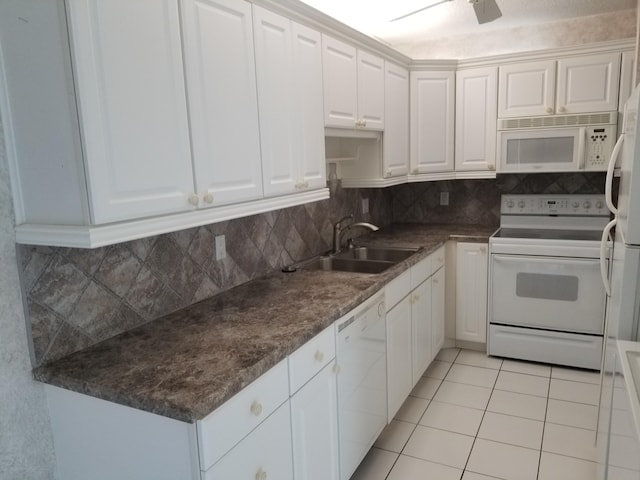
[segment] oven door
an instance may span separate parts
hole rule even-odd
[[[599,259],[594,259],[493,254],[492,257],[490,322],[496,324],[511,325],[577,333],[602,334],[604,322],[605,292],[600,276]]]

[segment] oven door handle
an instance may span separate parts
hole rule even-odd
[[[618,208],[613,204],[612,195],[612,187],[615,167],[617,162],[620,151],[624,142],[625,135],[623,132],[618,139],[613,149],[607,170],[605,182],[605,198],[608,209],[616,216],[618,213]]]
[[[604,229],[601,240],[600,249],[600,269],[602,281],[605,289],[606,295],[610,297],[611,295],[611,287],[610,282],[608,276],[608,270],[606,261],[607,257],[607,244],[609,240],[611,230],[617,223],[617,218],[615,218],[607,224]]]

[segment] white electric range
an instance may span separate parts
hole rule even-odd
[[[610,219],[603,195],[502,195],[500,228],[490,239],[488,323],[487,348],[490,355],[592,369],[600,369],[604,327],[606,296],[601,279],[600,260],[600,242],[603,229]]]

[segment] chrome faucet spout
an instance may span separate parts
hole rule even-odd
[[[342,229],[337,223],[338,229],[334,224],[333,252],[334,254],[340,252],[341,248],[342,240],[343,235],[349,230],[359,227],[368,229],[371,231],[376,231],[380,229],[377,226],[367,222],[357,222],[350,224]]]

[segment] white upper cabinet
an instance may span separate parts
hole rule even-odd
[[[409,72],[404,68],[389,62],[385,62],[385,127],[383,143],[383,178],[389,178],[407,175],[409,166]]]
[[[327,36],[322,35],[323,53],[324,103],[325,127],[362,128],[378,130],[384,129],[384,61],[380,58],[359,50],[352,46]]]
[[[175,1],[70,0],[67,4],[73,62],[75,70],[78,108],[80,118],[92,223],[100,224],[190,209],[188,200],[193,191],[193,178],[183,75],[178,7]]]
[[[499,76],[499,101],[498,116],[502,118],[524,116],[537,116],[555,114],[570,114],[617,110],[620,67],[620,53],[598,54],[564,58],[557,61],[551,60],[521,63],[501,66]]]
[[[497,67],[484,68],[465,70],[459,70],[456,74],[456,128],[455,151],[455,171],[483,171],[495,172],[496,137],[497,101]]]
[[[251,5],[245,1],[223,0],[182,0],[182,14],[186,72],[196,184],[200,205],[211,206],[261,198],[263,194],[258,118]]]
[[[411,145],[410,149],[411,165],[411,174],[452,172],[454,168],[454,125],[455,79],[455,72],[412,71],[410,75],[410,96],[411,100],[410,117]]]
[[[264,196],[272,196],[325,186],[326,182],[322,88],[322,68],[321,37],[320,33],[293,22],[286,18],[254,5],[254,28],[261,143],[264,187]]]

